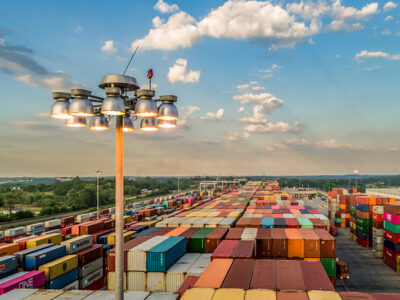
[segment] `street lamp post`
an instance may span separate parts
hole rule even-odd
[[[97,220],[99,220],[99,177],[102,172],[101,170],[97,170],[96,172],[97,178]]]
[[[123,133],[133,131],[134,127],[133,121],[141,117],[140,127],[141,131],[156,131],[160,128],[173,128],[177,127],[178,111],[174,103],[177,101],[177,97],[172,95],[160,96],[159,99],[153,100],[155,93],[151,88],[147,90],[140,90],[135,78],[127,75],[107,75],[102,78],[99,88],[105,89],[106,99],[92,95],[90,91],[79,89],[71,89],[71,94],[57,92],[53,93],[53,97],[56,101],[52,107],[51,114],[53,118],[65,120],[67,127],[86,127],[86,117],[91,117],[89,128],[96,131],[108,130],[111,117],[116,117],[116,150],[115,203],[116,213],[115,236],[116,240],[115,247],[115,286],[116,300],[124,300],[123,235],[124,190],[123,183]],[[147,77],[151,80],[153,74],[150,69]],[[158,108],[156,102],[162,102]],[[128,92],[134,92],[130,97]]]

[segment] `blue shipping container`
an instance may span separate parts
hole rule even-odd
[[[48,248],[54,245],[55,244],[44,244],[39,246],[27,249],[14,253],[15,257],[16,255],[18,265],[19,267],[25,269],[25,256],[34,252]]]
[[[135,234],[135,237],[142,236],[148,236],[160,230],[161,229],[163,228],[161,227],[152,227],[150,228],[149,228],[139,233]]]
[[[57,259],[62,257],[66,255],[66,249],[65,245],[54,245],[54,246],[38,251],[32,253],[25,256],[25,269],[28,270],[34,270],[38,268],[40,266],[49,262]]]
[[[112,234],[114,233],[109,233],[98,237],[97,242],[99,244],[107,244],[107,239],[108,235]]]
[[[65,274],[54,279],[50,281],[46,281],[46,289],[61,289],[65,286],[68,285],[74,281],[78,279],[78,268],[76,268]]]
[[[146,268],[148,272],[165,272],[180,258],[185,254],[187,245],[185,237],[177,236],[179,237],[170,237],[156,246],[151,249],[147,252],[147,257]]]
[[[272,218],[262,218],[262,220],[261,227],[264,228],[273,228],[274,223],[274,219]]]
[[[109,250],[114,248],[114,246],[110,244],[104,244],[102,245],[103,247],[103,257],[107,257],[108,252]]]
[[[17,260],[15,256],[13,255],[8,255],[6,256],[0,257],[0,278],[3,278],[8,276],[14,273],[16,273],[17,269]]]

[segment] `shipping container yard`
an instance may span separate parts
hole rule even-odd
[[[299,191],[281,189],[277,180],[262,182],[249,182],[243,186],[233,185],[213,190],[175,195],[127,205],[124,214],[124,286],[126,299],[383,299],[400,299],[400,204],[393,198],[362,194],[353,189],[332,189],[327,199],[316,197],[299,197]],[[98,214],[85,214],[9,229],[1,233],[0,256],[0,299],[114,299],[115,279],[115,222],[113,209],[104,209]]]

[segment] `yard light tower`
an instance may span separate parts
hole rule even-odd
[[[177,127],[178,111],[175,105],[178,97],[171,95],[160,96],[158,100],[152,98],[156,95],[150,84],[148,89],[140,90],[136,78],[126,75],[106,75],[101,80],[99,87],[105,90],[106,98],[92,95],[91,91],[80,89],[72,89],[70,93],[53,92],[53,97],[56,101],[53,105],[51,111],[51,117],[65,121],[67,127],[84,127],[88,124],[85,118],[90,117],[89,128],[94,131],[104,131],[109,129],[111,117],[116,119],[116,151],[115,198],[116,216],[115,235],[116,239],[115,250],[115,284],[116,300],[124,300],[123,235],[124,190],[123,183],[123,133],[134,131],[134,121],[140,118],[140,131],[157,131],[161,128],[173,128]],[[153,74],[149,69],[147,78],[151,81]],[[157,106],[156,102],[161,102],[161,106]]]

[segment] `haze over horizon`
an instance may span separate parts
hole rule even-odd
[[[104,91],[97,87],[103,75],[123,72],[132,52],[140,44],[140,49],[127,73],[135,77],[143,87],[147,84],[146,73],[149,68],[153,69],[156,95],[177,94],[180,119],[177,130],[141,134],[135,121],[136,131],[125,135],[125,176],[185,176],[208,174],[231,176],[254,175],[279,176],[284,175],[351,174],[355,168],[362,174],[398,174],[400,169],[399,69],[400,63],[400,9],[397,3],[389,1],[201,1],[118,1],[123,8],[110,12],[109,1],[58,2],[47,0],[39,3],[24,0],[16,2],[5,1],[0,4],[0,91],[2,108],[0,112],[0,177],[34,176],[38,177],[93,176],[94,170],[101,169],[106,176],[114,175],[114,131],[92,132],[87,128],[81,129],[66,128],[61,121],[49,119],[52,102],[51,91],[67,90],[79,86],[92,90],[95,95],[104,96]]]

